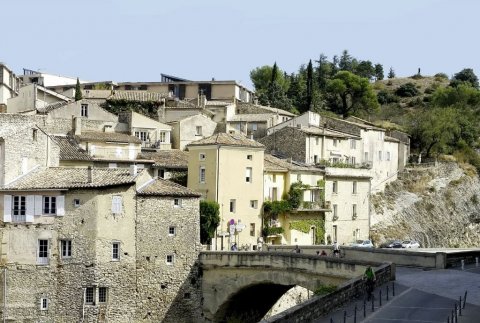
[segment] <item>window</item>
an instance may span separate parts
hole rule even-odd
[[[201,183],[205,183],[206,175],[205,171],[205,167],[201,166],[200,168],[199,175],[199,182]]]
[[[168,235],[171,236],[175,236],[176,234],[176,227],[174,226],[170,226],[168,230]]]
[[[113,242],[112,245],[112,260],[116,260],[116,261],[120,260],[120,243],[118,242]]]
[[[258,124],[254,123],[252,125],[252,131],[257,131],[257,125]]]
[[[84,117],[88,117],[88,104],[81,104],[81,116]]]
[[[26,196],[13,196],[12,214],[13,218],[12,217],[13,222],[25,222],[26,220]]]
[[[173,265],[174,261],[174,255],[167,255],[166,258],[166,263],[169,265]]]
[[[314,164],[317,164],[318,162],[318,155],[314,155]]]
[[[236,201],[235,199],[231,199],[230,202],[230,208],[229,206],[230,212],[235,213],[236,205]]]
[[[332,192],[334,193],[338,193],[338,183],[337,181],[333,181],[332,186]]]
[[[145,131],[137,131],[139,132],[135,132],[135,136],[141,140],[143,141],[147,141],[149,136],[148,137],[148,133]]]
[[[358,205],[354,204],[352,206],[352,217],[355,218],[357,217],[357,206]]]
[[[112,196],[112,213],[115,214],[121,214],[122,212],[122,197],[118,195],[114,195],[116,196]]]
[[[355,165],[356,163],[356,157],[350,157],[350,159],[351,165]]]
[[[86,287],[85,290],[85,304],[92,305],[93,305],[95,300],[94,295],[94,287]]]
[[[56,214],[56,197],[52,196],[44,196],[43,199],[43,214],[49,214],[53,215]]]
[[[48,298],[41,298],[40,301],[40,310],[44,311],[47,310],[48,310]]]
[[[350,142],[350,148],[352,149],[356,149],[356,141],[355,139],[351,139]]]
[[[337,204],[333,204],[333,217],[334,219],[338,219],[338,206]]]
[[[337,147],[337,141],[338,143],[337,139],[333,139],[333,146],[336,147]]]
[[[162,132],[164,131],[160,132],[159,136],[159,140],[161,143],[165,143],[166,141],[166,132]]]
[[[365,162],[368,162],[369,161],[368,158],[369,157],[368,152],[365,152],[364,155]]]
[[[357,194],[357,181],[353,181],[352,186],[352,192],[353,194]]]
[[[165,169],[160,169],[159,173],[159,177],[161,178],[165,178]]]
[[[33,141],[37,141],[38,129],[32,129],[32,139]]]
[[[250,160],[254,159],[253,158],[253,155],[247,155],[247,159]]]
[[[386,160],[389,161],[391,160],[390,152],[386,152]]]
[[[178,198],[175,198],[174,201],[174,207],[178,207],[177,208],[182,206],[182,200]]]
[[[206,158],[206,154],[204,153],[200,153],[199,155],[199,159],[200,161],[204,161]]]
[[[274,174],[273,173],[272,178],[273,183],[276,183],[276,174]]]
[[[49,242],[48,240],[40,239],[42,240],[38,240],[38,247],[37,264],[41,265],[45,265],[48,264],[48,256]]]
[[[80,199],[74,199],[73,201],[74,207],[79,207],[80,205]]]
[[[99,303],[106,303],[107,301],[107,287],[99,287],[98,290],[98,297]]]
[[[381,161],[382,159],[382,151],[378,151],[378,160]]]
[[[258,205],[258,200],[251,200],[250,203],[250,207],[256,209],[257,209]]]
[[[202,126],[196,126],[196,136],[202,136]]]
[[[318,147],[319,144],[319,137],[315,137],[315,142]]]
[[[246,182],[251,183],[252,181],[252,169],[251,167],[247,167],[246,169],[246,173],[245,178]]]
[[[61,257],[64,258],[70,258],[72,255],[72,241],[70,240],[61,240]]]
[[[250,236],[255,236],[255,223],[250,223]]]

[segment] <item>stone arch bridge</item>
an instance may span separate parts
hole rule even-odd
[[[289,252],[202,252],[199,257],[202,274],[203,311],[206,321],[222,322],[229,318],[236,319],[247,316],[252,321],[259,321],[274,304],[287,290],[296,285],[301,286],[313,291],[323,285],[339,285],[364,273],[366,266],[376,264],[314,255],[300,254]]]

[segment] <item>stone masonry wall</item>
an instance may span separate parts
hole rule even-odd
[[[201,287],[198,275],[197,261],[201,246],[199,230],[199,198],[181,197],[181,207],[174,207],[174,197],[160,197],[138,196],[137,239],[137,280],[138,296],[136,322],[196,322],[200,320],[201,310]],[[174,255],[173,264],[167,264],[166,259],[167,255]],[[169,227],[175,227],[175,235],[169,234]]]
[[[299,130],[295,128],[289,127],[285,127],[268,136],[258,140],[260,142],[265,145],[266,148],[265,153],[272,153],[276,152],[281,153],[284,157],[291,158],[297,161],[305,162],[306,156],[306,134]]]
[[[350,134],[354,135],[359,136],[361,135],[361,131],[359,127],[343,121],[342,120],[326,117],[322,117],[321,125],[325,124],[327,128],[333,129],[339,131]]]

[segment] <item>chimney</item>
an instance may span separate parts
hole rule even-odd
[[[74,135],[81,135],[81,118],[73,116],[73,123],[72,127],[74,132]]]
[[[93,168],[92,166],[88,166],[87,171],[87,183],[93,183]]]
[[[136,176],[137,174],[138,166],[136,165],[130,165],[130,175],[132,176]]]

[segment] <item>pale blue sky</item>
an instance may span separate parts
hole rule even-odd
[[[249,72],[253,68],[278,61],[278,66],[289,73],[297,71],[300,65],[318,57],[323,51],[329,58],[347,48],[354,57],[383,64],[386,73],[391,65],[399,76],[411,76],[421,67],[423,75],[432,75],[440,71],[451,75],[468,66],[480,75],[479,24],[480,0],[366,0],[306,1],[243,0],[239,1],[217,0],[129,0],[83,0],[79,1],[57,0],[0,0],[0,19],[2,27],[0,46],[0,59],[20,75],[23,67],[94,81],[106,80],[123,81],[160,81],[160,73],[170,74],[193,80],[237,80],[250,87]]]

